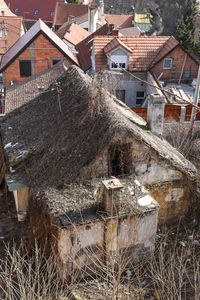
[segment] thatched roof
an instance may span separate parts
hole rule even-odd
[[[94,162],[112,140],[116,133],[127,134],[140,141],[157,153],[159,157],[173,167],[182,172],[191,179],[196,177],[196,168],[167,142],[147,131],[141,128],[146,122],[125,105],[96,84],[89,76],[84,74],[78,67],[73,66],[62,76],[57,80],[57,84],[52,86],[50,90],[17,109],[7,115],[1,125],[1,129],[4,146],[10,164],[16,171],[15,173],[20,175],[21,180],[29,186],[38,188],[50,186],[55,187],[67,183],[71,183],[78,179],[82,169]]]

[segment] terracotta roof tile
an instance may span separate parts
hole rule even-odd
[[[156,63],[170,51],[178,45],[178,41],[174,37],[164,36],[153,36],[149,37],[145,36],[138,37],[118,37],[118,39],[132,50],[132,55],[131,53],[130,58],[129,71],[146,71]],[[107,69],[107,58],[104,52],[104,48],[113,40],[114,40],[113,36],[95,36],[93,43],[95,55],[95,59],[96,71],[103,69]]]
[[[126,50],[131,53],[133,52],[132,49],[131,49],[119,39],[117,37],[113,39],[104,47],[104,53],[106,54],[111,51],[120,46],[124,48]]]
[[[111,34],[113,27],[111,24],[105,24],[96,31],[88,36],[88,37],[76,45],[76,49],[79,53],[78,55],[79,61],[83,70],[85,70],[85,71],[91,67],[91,55],[93,43],[93,40],[95,36],[98,36]]]
[[[27,20],[36,20],[40,18],[46,21],[48,21],[52,22],[53,20],[54,13],[56,2],[62,0],[47,0],[43,1],[39,0],[5,0],[6,4],[10,4],[10,8],[12,12],[18,15],[23,17]],[[35,14],[37,9],[39,14]]]
[[[62,39],[64,39],[71,43],[71,44],[76,45],[80,42],[86,38],[90,35],[90,33],[77,24],[72,24],[66,23],[55,33]]]
[[[88,11],[88,5],[69,3],[57,2],[56,5],[55,9],[55,13],[53,21],[53,25],[56,26],[60,26],[64,24],[64,23],[68,21],[69,17],[78,17],[87,13]]]
[[[76,56],[72,53],[67,45],[49,28],[43,21],[39,19],[18,41],[3,55],[1,62],[0,68],[0,72],[2,72],[20,52],[22,52],[29,44],[39,33],[42,33],[49,38],[60,51],[74,63],[78,65],[78,60]]]
[[[67,71],[67,66],[62,62],[60,62],[50,68],[45,70],[30,77],[13,85],[11,85],[6,88],[5,107],[5,113],[7,113],[25,104],[36,97],[40,94],[47,90],[52,83],[63,74]]]
[[[117,27],[124,28],[131,27],[132,25],[133,19],[133,15],[115,15],[105,14],[105,20],[107,23],[114,24],[114,28],[119,28]]]

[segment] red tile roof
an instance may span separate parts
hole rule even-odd
[[[133,52],[132,49],[131,49],[119,39],[117,37],[113,39],[104,47],[104,53],[106,54],[118,47],[120,46],[124,48],[126,50],[131,53]]]
[[[2,36],[0,40],[0,55],[2,55],[17,41],[24,32],[22,23],[22,19],[21,17],[9,16],[0,16],[0,30],[2,30]],[[7,37],[5,40],[5,31],[3,30],[5,27],[6,25],[7,31]],[[7,45],[6,43],[7,40]]]
[[[66,23],[55,33],[62,39],[64,39],[71,43],[71,44],[76,45],[80,42],[86,38],[90,35],[90,33],[77,24],[72,24]]]
[[[88,36],[88,37],[78,44],[76,45],[76,49],[79,53],[78,56],[80,64],[83,70],[85,70],[85,71],[91,67],[91,57],[93,42],[94,37],[97,36],[107,35],[112,33],[113,26],[110,24],[105,24],[96,31]]]
[[[165,56],[179,44],[177,40],[173,37],[165,36],[149,36],[151,37],[143,36],[138,37],[119,37],[117,38],[132,50],[132,54],[130,55],[129,66],[129,71],[146,71],[155,65],[159,60]],[[104,52],[104,48],[114,39],[113,36],[95,36],[93,43],[95,58],[96,71],[103,69],[107,69],[107,58]]]
[[[7,6],[10,2],[10,7],[11,11],[19,16],[23,16],[26,20],[32,20],[43,19],[44,21],[48,21],[52,22],[53,20],[54,15],[53,15],[55,8],[56,2],[61,0],[11,0],[5,0]],[[36,15],[37,11],[38,9],[38,15],[37,13]]]
[[[131,27],[132,25],[133,19],[134,21],[133,15],[115,15],[105,14],[105,20],[107,23],[114,24],[114,28],[119,28],[117,27],[124,28]]]
[[[56,5],[55,9],[55,13],[53,21],[53,25],[56,26],[60,26],[64,24],[66,22],[68,22],[69,17],[77,17],[86,14],[88,11],[88,5],[69,3],[57,2]]]
[[[55,46],[56,47],[67,57],[75,64],[79,65],[77,57],[71,52],[66,44],[41,20],[39,20],[17,41],[3,56],[1,62],[0,68],[0,72],[4,71],[7,66],[22,52],[39,33],[43,33],[48,39],[52,41]]]

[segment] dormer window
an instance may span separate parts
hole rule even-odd
[[[37,8],[34,13],[36,15],[40,14],[39,13],[39,10]]]
[[[110,69],[113,70],[120,70],[121,68],[126,69],[128,68],[127,59],[128,61],[127,55],[111,55],[110,58]]]
[[[53,10],[50,14],[51,17],[54,17],[54,12]]]
[[[18,14],[19,12],[19,8],[16,8],[15,10],[15,14]]]

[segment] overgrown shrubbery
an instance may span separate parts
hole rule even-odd
[[[0,299],[7,300],[13,300],[17,299],[26,300],[55,300],[78,299],[93,299],[97,300],[112,299],[130,299],[153,299],[172,300],[191,299],[195,300],[199,299],[200,291],[200,272],[199,268],[200,258],[200,243],[198,234],[191,231],[179,232],[171,231],[157,234],[156,248],[155,253],[142,261],[138,261],[128,258],[129,265],[124,264],[125,260],[113,257],[115,263],[108,266],[101,265],[101,268],[95,268],[94,272],[90,269],[81,272],[82,276],[77,279],[77,273],[72,276],[71,281],[65,281],[60,278],[59,271],[52,257],[46,258],[41,250],[37,246],[30,256],[24,255],[15,247],[11,249],[7,246],[7,254],[5,259],[1,260],[0,271]],[[98,259],[94,264],[100,265]]]

